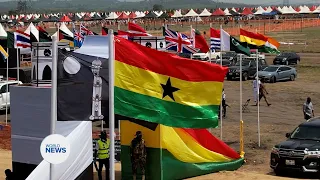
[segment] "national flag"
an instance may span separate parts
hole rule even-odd
[[[39,41],[42,42],[51,42],[52,40],[52,39],[48,32],[41,27],[42,26],[37,26],[37,28],[39,32]]]
[[[130,179],[132,172],[131,166],[127,165],[131,163],[130,158],[130,149],[131,141],[135,138],[135,134],[137,131],[141,131],[145,141],[148,154],[149,166],[146,173],[151,177],[157,177],[160,179],[168,180],[175,179],[188,179],[188,178],[220,171],[235,170],[241,167],[244,162],[244,158],[222,141],[217,138],[206,129],[193,129],[175,128],[153,123],[146,124],[146,123],[141,124],[136,121],[121,120],[121,145],[121,158],[123,179]],[[172,169],[174,166],[174,174]]]
[[[147,33],[147,31],[137,24],[129,22],[128,23],[128,31],[130,34],[130,36],[152,36],[152,35]]]
[[[59,31],[59,41],[63,40],[68,41],[69,41],[73,42],[74,40],[74,38],[69,35],[65,32],[63,30],[59,29],[58,33]]]
[[[8,56],[8,54],[0,44],[0,52],[4,60],[5,58],[5,60],[8,59],[9,54]]]
[[[250,48],[246,46],[245,46],[235,38],[231,36],[225,31],[222,28],[220,31],[221,38],[220,36],[221,42],[221,51],[233,51],[237,53],[241,53],[250,56]]]
[[[14,31],[14,47],[17,48],[31,48],[31,44],[30,35],[21,31],[17,30],[16,31],[15,33]]]
[[[190,39],[187,35],[177,32],[171,30],[166,27],[164,27],[164,34],[166,41],[166,49],[168,50],[175,51],[179,53],[187,53],[191,54],[195,53],[199,51],[199,49],[194,48],[192,43],[191,43]]]
[[[192,33],[193,45],[194,48],[200,49],[201,52],[206,53],[209,51],[209,47],[206,40],[205,39],[201,34],[200,31],[196,30],[197,29],[192,29]]]
[[[14,36],[14,32],[7,31],[7,43],[6,47],[9,48],[15,48],[14,45],[15,40]]]
[[[97,35],[99,34],[95,33],[92,31],[88,29],[83,25],[81,23],[80,28],[80,32],[83,36],[92,35]]]
[[[210,46],[211,50],[220,50],[221,46],[220,31],[221,30],[215,30],[217,29],[210,28]]]
[[[243,42],[247,43],[250,48],[253,49],[258,49],[259,52],[272,53],[279,53],[278,48],[280,44],[274,39],[261,34],[257,33],[250,32],[242,29],[240,29],[240,41]],[[273,43],[270,43],[271,42]]]
[[[105,27],[102,27],[101,32],[102,35],[105,36],[109,33],[108,32],[109,29]]]
[[[115,85],[114,89],[115,97],[115,114],[136,119],[163,124],[167,126],[191,128],[203,128],[216,127],[218,124],[218,111],[222,94],[222,90],[224,78],[227,72],[227,68],[214,64],[183,58],[171,53],[158,51],[121,38],[115,37]]]
[[[84,36],[79,32],[75,29],[73,29],[74,33],[74,46],[77,47],[81,47],[84,39]]]

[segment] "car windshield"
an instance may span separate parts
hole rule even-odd
[[[279,67],[270,66],[268,67],[267,67],[262,71],[271,72],[275,72],[278,68]]]
[[[249,66],[250,65],[250,61],[242,61],[242,66]],[[240,62],[239,60],[236,64],[236,66],[240,66]]]
[[[319,134],[320,128],[318,127],[303,126],[299,126],[299,127],[295,129],[295,130],[292,134],[290,138],[293,139],[312,140],[320,140],[320,132]]]

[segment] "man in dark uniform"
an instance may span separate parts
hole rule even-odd
[[[145,142],[143,138],[142,137],[142,133],[141,131],[137,131],[136,133],[136,137],[131,141],[130,151],[132,167],[133,176],[133,180],[136,180],[137,170],[137,169],[139,165],[141,170],[142,176],[142,180],[145,180],[145,174],[146,158],[147,158]]]

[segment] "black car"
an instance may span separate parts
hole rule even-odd
[[[225,67],[229,67],[233,65],[234,65],[233,61],[227,60],[222,60],[222,66]],[[219,65],[221,65],[221,61],[220,60],[216,60],[215,63]]]
[[[300,61],[300,56],[294,52],[283,52],[285,53],[280,53],[280,54],[276,56],[273,62],[274,65],[285,65],[298,64]]]
[[[249,78],[253,78],[257,71],[256,64],[256,58],[254,57],[247,57],[242,60],[242,80],[245,81],[249,79]],[[227,80],[231,80],[235,78],[240,78],[240,61],[238,61],[234,66],[230,66],[229,68],[229,72],[227,74]],[[267,65],[266,61],[263,59],[259,59],[258,64],[258,70],[261,70],[268,66]]]
[[[291,133],[286,133],[287,140],[273,147],[271,154],[270,163],[270,167],[274,170],[276,174],[282,174],[283,172],[294,171],[304,172],[319,173],[320,171],[319,166],[320,168],[320,117],[317,117],[305,122],[301,124]]]

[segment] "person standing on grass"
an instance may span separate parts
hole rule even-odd
[[[308,120],[312,118],[313,116],[314,118],[314,112],[313,105],[311,101],[311,98],[309,97],[308,96],[307,100],[303,105],[303,111],[305,120]]]
[[[257,77],[256,77],[253,82],[253,86],[254,98],[255,103],[257,104],[258,96],[258,89],[260,88],[261,82],[259,78]]]

